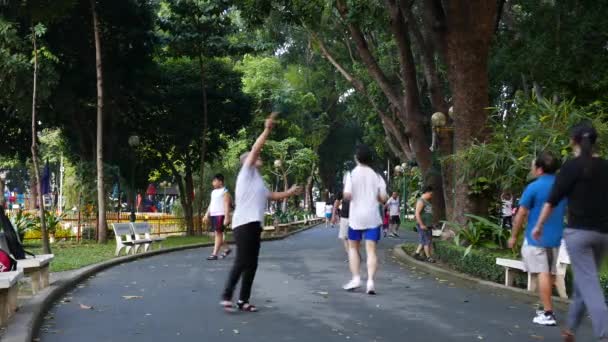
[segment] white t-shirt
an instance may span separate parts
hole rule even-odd
[[[269,192],[259,172],[255,166],[243,166],[240,171],[237,178],[235,193],[235,209],[232,221],[232,225],[235,229],[248,223],[255,222],[263,223],[265,210]]]
[[[328,204],[326,204],[325,209],[325,213],[328,214],[332,214],[333,212],[333,206]]]
[[[502,213],[503,217],[509,217],[513,215],[512,209],[513,201],[511,200],[502,200]]]
[[[392,216],[399,216],[400,214],[400,201],[399,199],[395,199],[392,197],[390,197],[386,204],[388,206],[389,210],[389,215]]]
[[[346,176],[344,187],[344,194],[348,193],[352,194],[352,198],[350,202],[349,217],[349,226],[355,230],[364,230],[379,227],[383,223],[379,208],[378,196],[386,197],[386,185],[383,179],[375,172],[370,167],[358,165],[350,174]]]
[[[215,189],[211,192],[211,198],[209,206],[209,216],[221,216],[225,215],[224,200],[224,195],[229,191],[224,187]]]

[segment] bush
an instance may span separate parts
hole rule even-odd
[[[504,267],[496,265],[496,257],[510,258],[514,258],[510,250],[505,251],[482,249],[474,249],[465,257],[463,256],[466,248],[454,244],[446,241],[439,241],[434,243],[434,257],[442,263],[459,272],[479,278],[497,283],[504,284]],[[516,276],[515,280],[516,286],[525,287],[528,278],[523,274]],[[415,244],[407,244],[403,249],[410,254],[412,254],[416,246]]]

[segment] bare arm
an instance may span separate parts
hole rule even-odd
[[[231,196],[229,192],[225,192],[224,197],[224,225],[226,226],[230,224],[231,220],[231,215],[230,217],[231,211],[231,204],[232,200]]]
[[[529,212],[528,208],[521,206],[520,206],[519,210],[518,210],[514,220],[512,229],[511,233],[511,237],[509,243],[509,247],[512,248],[514,247],[520,232],[526,219],[527,219]]]
[[[270,192],[268,197],[270,200],[277,201],[296,195],[298,195],[302,193],[302,187],[295,185],[293,185],[288,191],[280,192]]]
[[[416,204],[415,215],[416,220],[421,229],[427,229],[425,224],[424,224],[422,220],[421,215],[424,205],[421,201],[418,201]]]
[[[258,159],[262,149],[273,127],[275,118],[276,118],[278,113],[272,112],[265,122],[265,129],[257,139],[252,147],[252,148],[244,163],[245,166],[251,166],[255,165],[255,164]]]
[[[549,217],[553,212],[554,208],[551,204],[547,202],[544,205],[540,215],[534,229],[532,233],[534,239],[538,240],[540,239],[542,235],[543,229],[545,223]]]

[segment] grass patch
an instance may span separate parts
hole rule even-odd
[[[51,272],[68,271],[104,261],[114,258],[115,246],[114,240],[105,244],[99,244],[92,242],[83,242],[79,243],[73,242],[59,242],[52,244],[51,248],[55,257],[51,264],[50,268]],[[169,248],[195,244],[211,242],[211,239],[207,236],[173,236],[166,239],[163,243],[163,248]],[[30,242],[25,244],[25,249],[35,254],[42,254],[42,250],[40,242]]]

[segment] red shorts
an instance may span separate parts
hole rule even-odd
[[[222,215],[220,216],[212,216],[210,217],[211,225],[211,231],[214,232],[223,233],[225,229],[224,224],[224,216]]]

